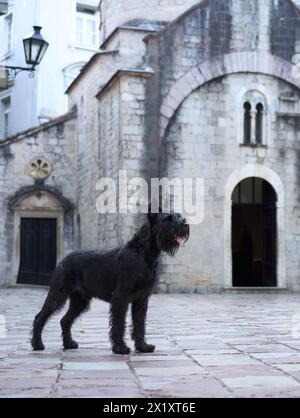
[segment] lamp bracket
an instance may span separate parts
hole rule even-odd
[[[34,66],[32,67],[27,67],[9,66],[0,66],[0,68],[8,69],[9,77],[14,80],[19,73],[24,72],[29,72],[29,78],[34,78],[35,76],[35,72],[36,70]]]

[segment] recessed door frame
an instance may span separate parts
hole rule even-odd
[[[18,276],[20,264],[21,235],[21,218],[34,218],[43,219],[41,218],[56,219],[57,221],[57,263],[63,258],[64,252],[64,216],[63,211],[49,211],[45,210],[37,211],[36,210],[32,211],[17,210],[15,211],[14,228],[14,237],[13,260],[12,274],[11,281],[11,285],[16,285],[17,283]]]
[[[234,287],[277,287],[277,262],[276,245],[277,239],[276,208],[277,196],[272,186],[264,180],[256,177],[251,177],[238,184],[233,193],[232,218],[232,239],[233,245],[232,249],[233,267],[233,283]],[[254,266],[254,260],[257,262]]]
[[[277,233],[276,243],[277,255],[277,288],[286,288],[286,273],[285,240],[285,209],[284,205],[285,197],[283,184],[278,175],[272,170],[264,165],[256,164],[249,164],[239,169],[234,171],[229,178],[225,186],[224,224],[224,262],[225,288],[233,288],[233,271],[232,248],[232,195],[235,188],[240,182],[250,177],[256,177],[261,178],[269,183],[273,188],[277,195],[276,211]]]

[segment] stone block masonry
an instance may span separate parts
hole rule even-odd
[[[11,284],[13,263],[16,229],[14,218],[14,213],[9,207],[9,200],[19,191],[30,186],[34,186],[35,182],[31,175],[31,162],[37,158],[41,158],[48,162],[51,167],[50,176],[43,182],[47,187],[55,189],[71,202],[75,202],[76,190],[75,175],[76,147],[75,136],[76,122],[75,116],[73,112],[41,126],[30,130],[7,140],[4,144],[0,143],[0,241],[0,286],[7,286]],[[62,247],[62,253],[68,253],[74,249],[74,225],[73,212],[65,216]],[[40,208],[45,211],[48,208]]]
[[[66,253],[73,248],[95,249],[112,247],[126,242],[143,220],[142,216],[118,214],[100,215],[96,211],[97,180],[107,177],[117,180],[120,170],[126,170],[129,178],[199,177],[205,180],[205,218],[201,224],[192,227],[191,239],[174,260],[163,256],[160,268],[160,290],[165,292],[210,293],[232,286],[232,193],[239,182],[249,177],[259,177],[270,183],[277,195],[276,219],[277,285],[294,291],[300,288],[299,238],[300,234],[299,214],[299,125],[300,81],[292,62],[300,42],[299,13],[293,1],[219,0],[151,0],[147,1],[103,0],[101,4],[102,20],[101,30],[103,45],[68,89],[70,109],[77,107],[78,119],[60,120],[37,131],[27,132],[18,140],[0,144],[0,209],[4,215],[0,220],[0,237],[4,243],[0,248],[0,281],[9,283],[11,259],[14,247],[14,218],[7,206],[10,194],[33,182],[25,167],[31,156],[44,155],[54,168],[46,183],[56,188],[74,204],[74,214],[64,224],[64,247]],[[251,100],[253,121],[257,104],[263,105],[262,144],[244,145],[244,103]]]

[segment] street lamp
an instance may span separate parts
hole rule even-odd
[[[32,67],[5,66],[0,66],[0,68],[6,69],[13,78],[22,71],[26,71],[30,72],[30,76],[33,77],[37,65],[39,65],[44,56],[47,49],[48,49],[49,43],[42,37],[41,32],[42,27],[38,26],[33,26],[34,32],[28,36],[23,40],[24,50],[26,63]]]
[[[42,27],[38,26],[34,26],[34,33],[30,35],[23,40],[24,48],[25,53],[26,63],[33,66],[33,68],[40,63],[43,58],[46,51],[48,49],[49,43],[45,41],[41,34]]]

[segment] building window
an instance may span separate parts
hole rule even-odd
[[[68,88],[75,79],[76,78],[77,78],[85,64],[87,63],[85,62],[79,62],[70,65],[65,68],[64,67],[63,73],[64,75],[65,89],[69,89]]]
[[[3,139],[6,139],[10,134],[10,121],[11,105],[11,101],[10,97],[8,98],[6,98],[1,101],[2,124],[2,130],[1,135]]]
[[[243,145],[262,145],[266,144],[266,124],[265,109],[266,107],[264,97],[260,93],[256,91],[251,91],[253,92],[248,92],[243,101],[244,114],[243,119]]]
[[[264,109],[263,104],[259,103],[256,107],[256,143],[261,145],[263,142],[263,111]]]
[[[97,19],[98,15],[97,10],[83,6],[77,4],[76,21],[76,35],[75,40],[77,44],[94,48],[97,46]]]
[[[250,144],[251,142],[251,106],[249,102],[245,102],[247,103],[244,103],[244,144]]]
[[[4,17],[4,34],[5,38],[4,51],[5,54],[12,52],[13,48],[13,15],[12,13]]]

